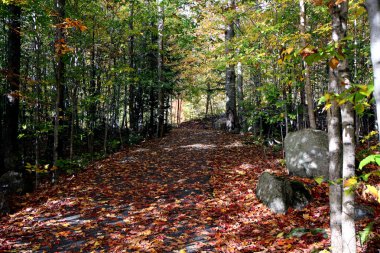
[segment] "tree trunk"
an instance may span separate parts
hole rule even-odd
[[[342,178],[341,167],[342,169],[342,146],[341,123],[341,117],[338,103],[334,98],[331,102],[331,106],[327,113],[328,119],[329,152],[329,180],[335,182]],[[330,218],[331,240],[331,249],[332,253],[339,253],[343,252],[342,237],[342,192],[342,185],[339,183],[330,184],[329,198],[330,206]],[[329,70],[329,83],[328,92],[334,94],[341,94],[341,89],[339,83],[339,75],[338,70],[330,67]],[[332,37],[333,41],[339,41],[340,32],[339,31],[340,27],[339,10],[335,5],[332,10],[332,28],[333,26]]]
[[[315,129],[316,129],[316,121],[314,111],[314,101],[313,97],[311,84],[310,79],[310,69],[308,65],[305,61],[303,61],[304,75],[303,74],[304,78],[305,84],[304,82],[307,107],[308,115],[310,128]],[[300,0],[299,2],[300,8],[300,28],[301,36],[303,36],[306,32],[306,17],[305,4],[304,0]],[[306,46],[306,42],[304,37],[301,37],[301,46],[304,47]]]
[[[371,53],[371,57],[373,69],[374,81],[374,95],[376,103],[377,126],[377,130],[380,132],[380,56],[379,52],[380,48],[380,2],[377,0],[366,0],[366,7],[368,14],[368,18],[370,25],[370,33]],[[379,134],[379,141],[380,139],[380,133]]]
[[[64,79],[65,65],[63,60],[63,56],[64,52],[62,52],[63,46],[66,42],[66,40],[63,27],[57,26],[56,30],[55,41],[56,52],[55,53],[56,58],[55,65],[55,72],[56,88],[57,92],[56,97],[55,111],[54,132],[54,146],[53,157],[54,165],[56,165],[59,158],[62,154],[62,140],[59,134],[59,126],[63,123],[64,101]],[[65,16],[65,0],[55,0],[55,4],[56,18],[55,22],[57,25],[62,23]],[[53,182],[55,181],[54,174],[53,175]]]
[[[34,89],[35,94],[36,98],[34,109],[34,122],[35,140],[34,144],[35,144],[34,150],[35,156],[35,165],[38,169],[40,165],[40,125],[41,121],[40,116],[41,104],[40,106],[41,92],[41,82],[42,78],[41,67],[41,48],[42,44],[40,36],[38,35],[37,22],[37,18],[35,14],[33,15],[34,29],[37,35],[34,39],[34,49],[36,53],[35,66],[35,79],[36,83]],[[35,182],[35,187],[38,188],[38,173],[36,173]]]
[[[285,134],[286,136],[289,132],[289,125],[288,108],[288,97],[286,88],[286,84],[284,84],[284,87],[282,89],[284,105],[283,106],[284,118],[285,130]]]
[[[137,128],[136,111],[136,105],[135,101],[136,96],[135,79],[134,46],[134,35],[132,34],[129,38],[129,45],[128,43],[129,51],[129,62],[130,74],[129,95],[129,118],[130,128],[134,131],[136,132],[138,127]],[[129,27],[130,31],[133,31],[134,27],[134,1],[130,1],[130,8]]]
[[[331,101],[331,106],[327,113],[328,125],[329,153],[329,180],[336,183],[342,176],[341,172],[342,164],[342,146],[341,121],[339,107],[336,100]],[[342,230],[341,223],[342,205],[341,207],[342,199],[342,187],[340,183],[330,185],[329,193],[330,213],[331,244],[332,253],[341,253],[343,248],[342,243]],[[334,93],[339,93],[340,87],[339,89],[338,81],[334,73],[334,70],[330,69],[329,92]]]
[[[157,135],[158,137],[162,137],[164,133],[164,122],[165,104],[165,100],[163,82],[163,74],[162,76],[163,68],[163,43],[164,21],[164,11],[163,4],[162,0],[157,0],[158,22],[157,26],[158,30],[158,41],[157,39],[158,47],[157,62],[158,84],[159,88],[158,101],[159,105],[158,114],[158,120]]]
[[[243,84],[244,86],[243,79],[243,67],[241,62],[238,62],[236,67],[237,75],[236,79],[237,85],[237,107],[238,125],[241,130],[245,131],[246,129],[245,121],[244,116],[244,93]],[[241,30],[240,24],[240,20],[238,18],[236,21],[236,25],[239,31],[240,30]],[[237,36],[239,37],[240,35],[238,32]],[[240,53],[240,51],[238,48],[238,53]]]
[[[227,120],[226,125],[227,131],[234,132],[238,130],[237,116],[236,103],[236,85],[235,64],[227,64],[226,71],[226,81],[225,85],[226,95],[226,116]],[[234,21],[232,20],[227,22],[229,23],[226,25],[225,38],[226,47],[225,52],[227,56],[232,52],[231,47],[232,40],[235,36],[234,25]],[[228,0],[228,8],[230,11],[235,9],[235,0]]]
[[[209,114],[211,99],[211,94],[212,92],[210,83],[207,83],[206,98],[206,113],[205,111],[206,118]]]
[[[343,160],[342,174],[345,186],[347,180],[355,176],[355,114],[351,102],[345,102],[341,107],[342,126]],[[343,188],[342,203],[342,228],[343,252],[348,252],[352,253],[356,252],[356,244],[355,221],[354,219],[355,215],[355,210],[354,203],[355,193],[349,191],[349,186]],[[346,47],[345,41],[342,44],[341,40],[345,38],[347,34],[348,4],[348,0],[343,2],[338,6],[337,10],[339,17],[339,27],[332,29],[339,31],[338,33],[339,43],[341,43],[340,48]],[[341,60],[337,67],[339,76],[339,84],[344,90],[350,88],[349,72],[348,67],[348,61],[347,58]]]
[[[332,105],[328,114],[329,118],[328,126],[329,132],[330,168],[330,180],[337,183],[330,186],[330,206],[331,212],[330,216],[331,236],[332,252],[356,252],[356,243],[354,217],[354,194],[346,192],[342,195],[342,185],[335,181],[343,177],[344,181],[355,175],[355,163],[354,114],[351,103],[347,102],[341,106],[341,111],[339,111],[339,107],[335,98],[331,100]],[[344,1],[338,5],[334,4],[331,9],[332,23],[332,40],[337,46],[336,50],[341,52],[344,45],[341,40],[346,36],[347,28],[348,1]],[[329,93],[339,94],[343,91],[341,87],[348,88],[350,83],[348,79],[348,61],[345,59],[340,61],[338,65],[330,64],[330,71]],[[341,119],[339,119],[339,112],[341,112]],[[332,60],[337,61],[336,57]]]
[[[150,87],[149,102],[149,107],[150,105],[149,112],[150,110],[149,120],[148,135],[151,137],[153,137],[155,133],[155,120],[156,116],[155,112],[156,102],[156,95],[155,88],[153,85]]]
[[[94,15],[93,20],[92,42],[91,57],[91,62],[90,60],[91,68],[91,75],[90,86],[89,91],[90,89],[90,95],[92,98],[90,102],[89,111],[89,125],[88,142],[88,146],[89,152],[92,156],[94,152],[94,133],[96,126],[96,121],[97,99],[96,77],[97,72],[96,69],[96,57],[95,36],[95,31],[96,27],[95,23],[96,19]]]
[[[17,169],[19,161],[17,140],[18,133],[19,101],[20,75],[21,42],[20,24],[21,12],[21,8],[11,3],[8,7],[10,17],[9,17],[8,40],[7,65],[5,94],[3,95],[4,105],[4,117],[2,129],[2,144],[1,142],[3,161],[2,160],[3,165],[0,171],[0,175],[8,171]]]
[[[144,103],[143,94],[144,96],[143,88],[143,84],[141,83],[139,83],[137,91],[136,108],[137,120],[138,132],[141,133],[143,129],[144,113]]]
[[[239,121],[238,123],[240,127],[244,132],[246,129],[244,117],[244,101],[243,82],[243,68],[241,62],[238,62],[237,67],[237,90],[238,110],[238,117]]]

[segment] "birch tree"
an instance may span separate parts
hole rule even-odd
[[[329,164],[330,180],[335,183],[330,184],[330,212],[331,244],[332,252],[356,252],[356,244],[354,214],[354,193],[349,191],[350,185],[346,183],[355,173],[355,141],[354,112],[351,103],[347,101],[339,107],[335,97],[350,87],[348,64],[346,57],[341,53],[345,45],[343,41],[347,34],[348,1],[342,1],[331,6],[332,28],[332,39],[336,52],[341,57],[334,56],[329,63],[329,91],[333,96],[328,114],[329,147],[330,157],[330,166]],[[344,192],[342,192],[342,187],[339,181],[343,176]]]

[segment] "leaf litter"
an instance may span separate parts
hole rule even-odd
[[[319,185],[312,180],[298,178],[311,187],[313,202],[301,211],[291,210],[285,215],[273,213],[256,199],[255,190],[258,177],[264,170],[280,174],[286,174],[285,169],[281,166],[280,157],[277,153],[265,151],[262,147],[245,143],[246,136],[229,134],[195,127],[198,129],[185,128],[175,129],[167,137],[148,141],[114,154],[104,160],[96,162],[74,177],[67,177],[54,186],[47,186],[19,199],[19,205],[24,207],[16,213],[2,217],[0,225],[0,252],[188,252],[318,252],[329,247],[329,215],[327,185],[323,183]],[[369,248],[359,247],[359,252],[364,252]],[[380,219],[376,218],[374,223],[378,224]],[[365,227],[364,223],[358,226]]]

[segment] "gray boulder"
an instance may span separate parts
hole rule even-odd
[[[327,132],[311,129],[304,129],[299,131],[290,133],[287,135],[284,141],[284,145],[286,165],[290,175],[312,178],[322,176],[326,179],[329,179],[328,138]]]
[[[21,193],[24,191],[25,187],[23,178],[21,173],[20,173],[13,171],[8,171],[0,177],[0,188],[8,189],[7,190],[8,192],[13,193]]]
[[[25,186],[22,174],[14,171],[8,171],[0,177],[0,213],[4,214],[9,212],[8,198],[9,194],[14,193],[20,194],[21,193],[25,190]]]
[[[9,211],[8,200],[8,195],[6,190],[1,188],[0,189],[0,214],[4,214],[9,213],[10,209]]]
[[[227,119],[225,118],[221,118],[217,119],[215,122],[214,120],[213,127],[214,129],[221,130],[226,130]]]
[[[286,213],[289,207],[299,210],[303,209],[310,201],[311,197],[310,193],[302,183],[296,181],[292,181],[284,177],[280,177],[267,172],[263,172],[259,178],[256,190],[256,195],[260,201],[261,201],[267,206],[275,213]]]
[[[374,212],[374,210],[370,207],[363,205],[359,204],[355,204],[355,220],[360,220],[368,218],[373,218],[375,217]]]

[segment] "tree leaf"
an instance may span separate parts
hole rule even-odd
[[[352,177],[344,181],[344,187],[351,187],[356,186],[358,182],[356,178],[354,177]]]
[[[367,241],[368,241],[370,235],[373,229],[373,225],[374,223],[372,222],[368,224],[364,229],[364,230],[359,232],[359,236],[361,244],[363,244]]]
[[[314,179],[318,184],[319,185],[324,182],[324,178],[325,177],[322,176],[318,177],[314,178]]]
[[[332,69],[336,69],[339,63],[339,60],[335,57],[331,59],[329,63],[329,65]]]
[[[369,193],[373,196],[378,200],[379,198],[379,192],[375,186],[371,185],[366,185],[367,190],[366,188],[365,192]]]
[[[368,156],[362,160],[359,164],[359,169],[363,169],[362,168],[370,163],[377,163],[375,164],[380,165],[380,155],[372,155]]]

